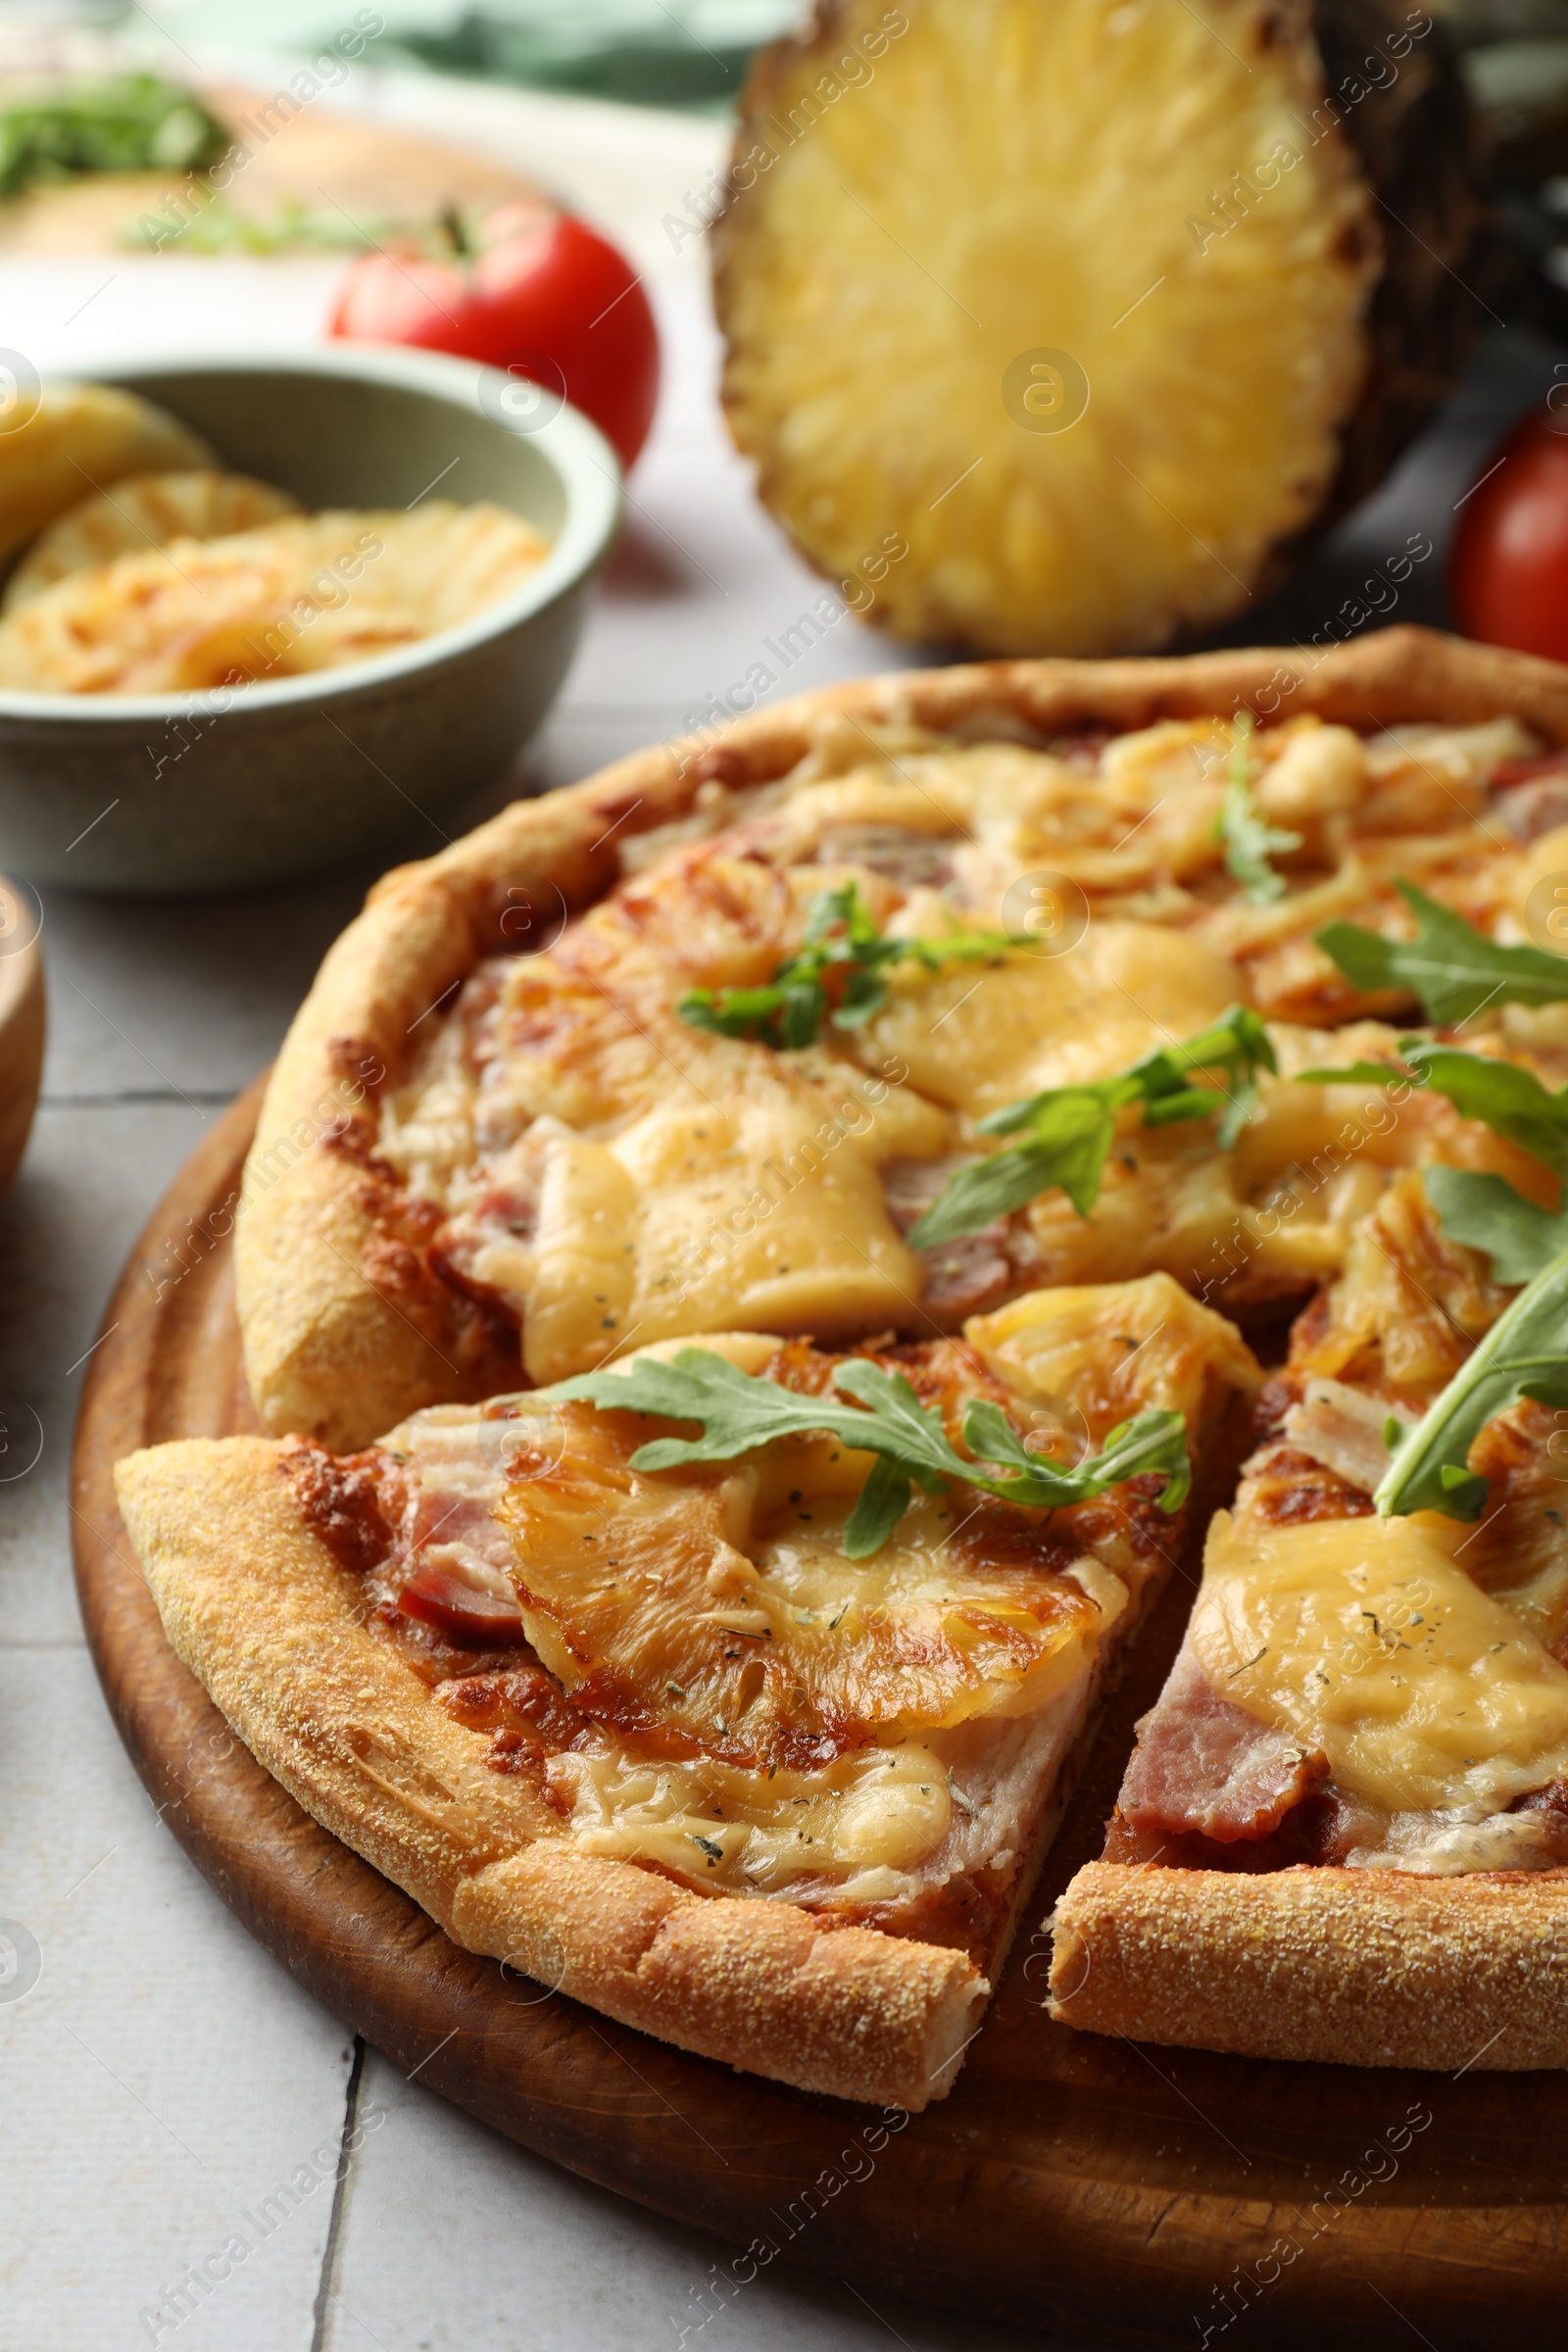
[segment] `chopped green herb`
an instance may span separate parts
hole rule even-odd
[[[1255,1071],[1278,1066],[1263,1024],[1257,1013],[1236,1004],[1213,1026],[1182,1044],[1155,1050],[1119,1076],[1046,1091],[1013,1103],[978,1122],[983,1134],[1009,1134],[1028,1128],[1028,1141],[961,1167],[908,1234],[914,1248],[931,1248],[981,1229],[1051,1189],[1063,1189],[1079,1215],[1086,1218],[1096,1203],[1115,1135],[1115,1113],[1129,1103],[1141,1102],[1145,1125],[1157,1126],[1219,1112],[1218,1141],[1227,1148],[1235,1142],[1256,1100]],[[1193,1085],[1193,1073],[1223,1070],[1233,1083],[1224,1091]]]
[[[723,1848],[719,1842],[701,1834],[689,1833],[692,1842],[696,1843],[708,1858],[709,1866],[711,1867],[723,1860]]]
[[[1037,944],[1026,937],[1002,933],[955,931],[936,940],[894,938],[880,932],[853,883],[818,895],[810,904],[802,949],[778,967],[771,981],[763,986],[692,990],[679,1002],[679,1016],[693,1026],[789,1051],[813,1044],[825,1019],[839,1029],[854,1029],[866,1023],[886,1003],[888,971],[901,962],[916,962],[933,971],[953,959],[977,959]]]
[[[198,179],[178,215],[151,212],[122,232],[118,242],[132,249],[160,249],[174,242],[183,253],[210,255],[363,252],[406,235],[407,223],[387,215],[352,220],[338,212],[310,208],[298,195],[285,195],[265,215],[243,210],[230,199]]]
[[[1285,895],[1287,884],[1268,861],[1273,855],[1290,853],[1301,846],[1301,835],[1269,827],[1256,808],[1251,788],[1253,769],[1250,754],[1252,714],[1246,710],[1238,712],[1217,831],[1225,846],[1225,866],[1231,877],[1243,886],[1247,902],[1257,906],[1272,904]]]
[[[58,81],[20,91],[0,107],[0,198],[13,196],[31,184],[97,172],[159,170],[179,173],[215,163],[231,145],[228,131],[189,90],[150,74],[131,74],[97,80]]]

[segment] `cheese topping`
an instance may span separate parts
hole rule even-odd
[[[866,1873],[881,1873],[886,1880],[912,1870],[945,1837],[956,1810],[946,1766],[928,1746],[913,1743],[861,1750],[808,1776],[780,1770],[769,1780],[705,1759],[694,1763],[644,1763],[612,1755],[566,1754],[552,1760],[550,1782],[570,1800],[573,1839],[587,1853],[635,1854],[708,1886],[765,1891],[803,1878],[845,1880],[861,1898],[892,1889],[866,1884]]]
[[[903,1321],[922,1280],[919,1263],[890,1223],[877,1162],[911,1135],[910,1103],[883,1128],[874,1106],[845,1094],[836,1112],[813,1090],[778,1081],[759,1056],[760,1067],[733,1074],[721,1097],[708,1102],[680,1091],[603,1146],[563,1135],[548,1147],[531,1268],[521,1292],[525,1368],[539,1381],[589,1368],[635,1334],[639,1341],[727,1327],[814,1331],[825,1336]],[[938,1114],[926,1113],[923,1132],[932,1140],[944,1131]]]
[[[1492,764],[1537,747],[1516,724],[1394,731],[1371,740],[1307,718],[1238,740],[1228,719],[1199,716],[1052,752],[1013,741],[972,743],[828,714],[797,772],[753,796],[710,795],[722,838],[701,839],[705,811],[638,842],[625,882],[542,954],[483,965],[453,1013],[421,1030],[418,1066],[383,1100],[378,1156],[447,1214],[436,1262],[512,1307],[529,1378],[547,1384],[651,1339],[730,1325],[839,1336],[956,1328],[965,1314],[1026,1288],[1121,1281],[1158,1270],[1237,1312],[1332,1279],[1394,1172],[1435,1155],[1510,1174],[1508,1151],[1428,1093],[1391,1109],[1368,1089],[1296,1086],[1290,1072],[1325,1058],[1320,1025],[1345,1011],[1346,990],[1310,935],[1329,916],[1387,922],[1396,877],[1411,874],[1481,922],[1514,927],[1534,861],[1479,823]],[[1150,1128],[1126,1110],[1090,1218],[1050,1189],[990,1230],[921,1253],[901,1238],[965,1155],[992,1147],[974,1123],[1031,1093],[1121,1072],[1154,1048],[1200,1031],[1236,1000],[1298,1013],[1303,1026],[1272,1029],[1281,1063],[1234,1151],[1220,1151],[1211,1120]],[[1041,877],[1054,912],[1032,951],[891,970],[885,1006],[862,1028],[824,1027],[813,1047],[785,1054],[694,1030],[676,1012],[684,990],[763,983],[798,947],[820,892],[850,882],[888,934],[937,936],[956,919],[1033,934]],[[1218,816],[1238,750],[1260,812],[1302,835],[1278,903],[1250,906],[1227,878]],[[1388,1054],[1398,1033],[1364,1022],[1341,1041],[1348,1054]]]
[[[1189,934],[1130,923],[1093,924],[1073,953],[1053,956],[1019,954],[978,972],[972,964],[952,964],[934,976],[901,973],[895,977],[892,1004],[866,1031],[866,1050],[875,1061],[892,1057],[908,1068],[908,1083],[936,1102],[980,1117],[1033,1092],[1112,1074],[1162,1045],[1204,1029],[1238,997],[1239,979],[1232,961]]]
[[[1463,1540],[1457,1524],[1441,1532],[1424,1519],[1354,1519],[1270,1527],[1219,1514],[1213,1522],[1190,1637],[1203,1668],[1218,1692],[1326,1756],[1336,1785],[1391,1813],[1486,1814],[1568,1776],[1568,1675],[1511,1611],[1473,1583],[1448,1547]]]

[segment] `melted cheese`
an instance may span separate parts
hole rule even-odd
[[[1460,1537],[1416,1520],[1355,1519],[1275,1527],[1220,1514],[1214,1520],[1189,1636],[1211,1682],[1223,1695],[1326,1755],[1336,1784],[1391,1813],[1490,1814],[1568,1774],[1568,1675],[1509,1609],[1472,1583],[1447,1546]]]
[[[925,1858],[946,1835],[955,1810],[946,1767],[927,1746],[912,1742],[859,1751],[808,1776],[780,1770],[770,1779],[710,1761],[646,1763],[619,1755],[575,1753],[552,1758],[549,1778],[570,1801],[573,1839],[583,1851],[650,1859],[699,1883],[731,1890],[766,1890],[802,1878],[861,1879],[866,1872],[905,1874]]]
[[[1463,824],[1417,838],[1398,828],[1440,773],[1445,808],[1461,817],[1480,769],[1512,733],[1421,730],[1366,748],[1348,730],[1304,721],[1265,731],[1254,746],[1259,803],[1298,826],[1343,829],[1302,855],[1321,882],[1267,907],[1214,892],[1222,850],[1212,822],[1233,737],[1227,721],[1199,717],[1117,738],[1099,760],[826,719],[808,761],[746,814],[763,853],[693,855],[672,839],[664,862],[593,911],[559,952],[485,969],[458,1011],[421,1029],[418,1067],[382,1101],[379,1155],[452,1219],[440,1243],[448,1264],[516,1308],[529,1376],[548,1383],[648,1340],[731,1324],[842,1337],[884,1326],[917,1330],[930,1269],[902,1240],[881,1194],[888,1161],[941,1161],[973,1139],[965,1123],[1039,1090],[1113,1074],[1164,1043],[1196,1033],[1249,991],[1233,956],[1321,956],[1306,934],[1330,912],[1365,913],[1405,867],[1431,881],[1429,855],[1487,867],[1473,883],[1490,909],[1524,853],[1492,857]],[[1028,1204],[1005,1241],[969,1239],[936,1269],[934,1315],[1026,1281],[1052,1285],[1117,1282],[1158,1270],[1238,1311],[1333,1277],[1396,1170],[1434,1155],[1519,1177],[1510,1149],[1426,1092],[1391,1111],[1369,1089],[1298,1087],[1288,1070],[1327,1056],[1304,1031],[1276,1036],[1286,1078],[1261,1081],[1259,1106],[1233,1153],[1219,1151],[1211,1121],[1148,1130],[1127,1110],[1093,1216],[1082,1220],[1058,1190]],[[760,979],[798,939],[805,906],[826,881],[853,877],[879,920],[903,932],[941,930],[955,914],[1015,926],[1010,885],[1039,871],[1073,877],[1101,910],[1069,952],[896,969],[878,1020],[785,1056],[692,1030],[674,1009],[685,983]],[[855,831],[886,827],[950,843],[940,891],[856,865]],[[1441,1372],[1442,1331],[1417,1363],[1412,1338],[1431,1336],[1401,1292],[1387,1316],[1386,1370],[1409,1386]],[[1377,1053],[1394,1033],[1365,1028],[1344,1051]],[[1273,1001],[1255,962],[1252,1002]]]
[[[910,969],[895,973],[888,1009],[865,1031],[868,1052],[879,1063],[892,1056],[907,1067],[909,1084],[934,1101],[980,1117],[1033,1092],[1115,1074],[1157,1047],[1184,1039],[1211,1024],[1242,991],[1230,959],[1189,935],[1134,923],[1093,923],[1075,950],[1054,956],[1020,953],[982,965],[953,963],[931,977]]]
[[[1029,1852],[1066,1757],[1088,1719],[1097,1686],[1088,1676],[1023,1720],[981,1720],[914,1741],[860,1750],[808,1776],[781,1770],[770,1780],[707,1759],[651,1763],[594,1744],[551,1759],[547,1769],[557,1798],[568,1810],[572,1839],[589,1852],[656,1863],[709,1891],[809,1897],[820,1905],[906,1904],[967,1870],[1004,1871]]]
[[[591,1367],[627,1345],[719,1327],[831,1335],[904,1322],[923,1284],[922,1268],[889,1218],[878,1169],[881,1160],[912,1146],[939,1150],[947,1125],[940,1112],[898,1091],[858,1102],[841,1085],[837,1100],[758,1054],[727,1073],[722,1096],[711,1101],[680,1089],[607,1143],[588,1143],[563,1130],[548,1141],[536,1234],[513,1266],[511,1287],[522,1313],[524,1368],[543,1384]]]

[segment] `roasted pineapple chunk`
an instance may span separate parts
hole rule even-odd
[[[1151,647],[1242,611],[1283,568],[1282,551],[1371,485],[1446,380],[1468,329],[1462,273],[1476,225],[1463,105],[1436,36],[1344,0],[841,0],[759,61],[744,106],[716,255],[717,309],[728,339],[724,396],[735,439],[758,464],[760,495],[812,562],[833,578],[879,581],[867,612],[904,636],[961,642],[986,652],[1095,654]]]

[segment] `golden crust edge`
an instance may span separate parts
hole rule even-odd
[[[453,1366],[365,1274],[362,1255],[371,1228],[352,1160],[315,1146],[344,1095],[346,1060],[364,1054],[395,1075],[412,1029],[479,956],[481,928],[509,889],[559,891],[569,906],[588,903],[616,879],[605,827],[623,838],[690,811],[705,753],[721,752],[743,764],[748,787],[776,779],[807,754],[817,722],[831,714],[950,729],[1007,719],[1043,734],[1096,721],[1122,729],[1249,705],[1263,718],[1308,711],[1362,728],[1417,719],[1461,725],[1512,710],[1554,745],[1568,743],[1568,667],[1401,625],[1311,657],[1281,647],[1108,661],[1004,661],[888,673],[817,690],[747,715],[710,737],[691,736],[636,753],[541,801],[520,802],[429,859],[389,872],[330,951],[285,1041],[263,1105],[235,1234],[237,1300],[251,1393],[269,1430],[316,1435],[339,1449],[364,1445],[414,1408],[462,1394]]]
[[[1054,1933],[1050,2015],[1078,2030],[1255,2058],[1439,2071],[1522,2071],[1568,2066],[1568,1871],[1436,1877],[1300,1866],[1259,1875],[1094,1862],[1074,1875],[1049,1922]]]
[[[172,1645],[259,1761],[319,1824],[412,1896],[464,1949],[504,1960],[595,2010],[686,2050],[810,2091],[916,2111],[947,2092],[989,1987],[965,1954],[855,1927],[829,1928],[794,1906],[697,1893],[626,1862],[573,1853],[559,1820],[520,1783],[485,1767],[486,1740],[452,1721],[356,1612],[356,1585],[300,1518],[270,1440],[185,1440],[135,1452],[115,1466],[122,1513]]]

